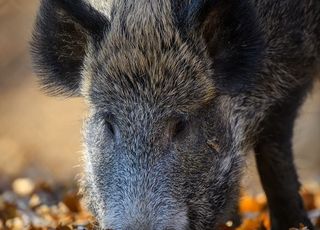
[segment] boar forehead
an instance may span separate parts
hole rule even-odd
[[[147,1],[143,4],[139,1],[126,2],[126,8],[122,5],[115,6],[111,27],[104,40],[99,44],[98,48],[89,48],[83,71],[82,91],[89,101],[95,104],[100,103],[110,105],[117,104],[146,103],[158,107],[173,107],[178,110],[192,110],[211,100],[214,95],[214,89],[211,77],[211,63],[206,51],[204,43],[201,39],[190,37],[186,40],[182,38],[181,34],[175,24],[171,11],[170,1]]]
[[[213,85],[209,77],[210,72],[200,60],[188,60],[186,52],[183,50],[176,52],[170,51],[160,54],[154,53],[147,57],[143,54],[143,50],[136,49],[125,50],[115,53],[104,62],[98,63],[92,72],[87,73],[91,77],[90,81],[89,97],[93,103],[114,104],[116,101],[118,104],[129,103],[145,103],[159,107],[171,107],[178,108],[182,110],[186,109],[190,110],[208,102],[213,97],[214,93]]]

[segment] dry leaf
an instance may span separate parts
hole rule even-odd
[[[69,188],[59,185],[51,185],[47,183],[35,183],[31,180],[26,178],[19,178],[12,182],[12,190],[5,191],[0,196],[0,229],[14,230],[19,229],[25,229],[26,224],[29,230],[69,230],[73,229],[80,230],[91,230],[95,229],[95,220],[83,207],[80,201],[80,197],[76,193],[74,188]],[[233,222],[229,221],[218,229],[223,230],[270,230],[271,226],[267,208],[267,200],[265,194],[260,194],[256,196],[244,195],[239,202],[240,216],[242,216],[242,224],[237,228],[233,226]],[[305,204],[317,226],[320,227],[320,185],[316,190],[314,185],[312,190],[304,190],[302,194]],[[293,228],[290,230],[308,230],[303,225],[299,229]]]

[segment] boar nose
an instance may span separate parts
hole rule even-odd
[[[175,229],[177,228],[170,227],[158,228],[154,228],[149,226],[141,225],[134,225],[124,228],[124,230],[176,230],[180,228]]]
[[[123,230],[185,230],[188,228],[185,226],[170,226],[172,225],[166,226],[155,226],[151,224],[146,224],[134,222],[131,224],[130,224],[123,228]]]
[[[106,216],[102,223],[102,229],[133,230],[184,230],[189,229],[189,223],[187,214],[187,210],[164,210],[160,212],[154,211],[150,211],[146,214],[145,212],[144,214],[137,210],[133,213],[127,213],[123,212],[117,216]],[[131,208],[127,207],[129,209]]]

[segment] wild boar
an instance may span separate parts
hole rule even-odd
[[[90,112],[84,128],[85,159],[84,175],[81,186],[88,207],[96,217],[102,229],[214,229],[229,218],[235,207],[239,192],[239,186],[247,154],[251,150],[255,150],[258,170],[268,199],[273,230],[282,230],[297,226],[301,223],[312,229],[299,194],[299,183],[293,161],[291,142],[294,121],[299,107],[307,93],[311,88],[319,69],[320,47],[320,0],[113,0],[109,13],[104,0],[92,2],[82,0],[42,0],[33,35],[32,52],[35,68],[45,89],[54,95],[83,96],[89,106]]]

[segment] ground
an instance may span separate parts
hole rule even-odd
[[[77,229],[94,229],[96,225],[94,219],[86,210],[81,203],[81,198],[75,185],[51,184],[47,182],[35,182],[28,178],[18,178],[5,185],[0,188],[0,229],[11,230],[18,230],[22,229],[35,230],[39,230],[56,229],[60,230]],[[220,227],[219,230],[270,230],[270,223],[265,195],[263,193],[253,196],[243,192],[242,196],[239,202],[239,214],[242,220],[240,226],[235,226],[235,223],[230,220]],[[320,228],[320,186],[317,184],[309,184],[308,188],[304,188],[301,193],[304,200],[305,206],[309,213],[310,218],[317,227]],[[302,224],[300,230],[308,230]]]

